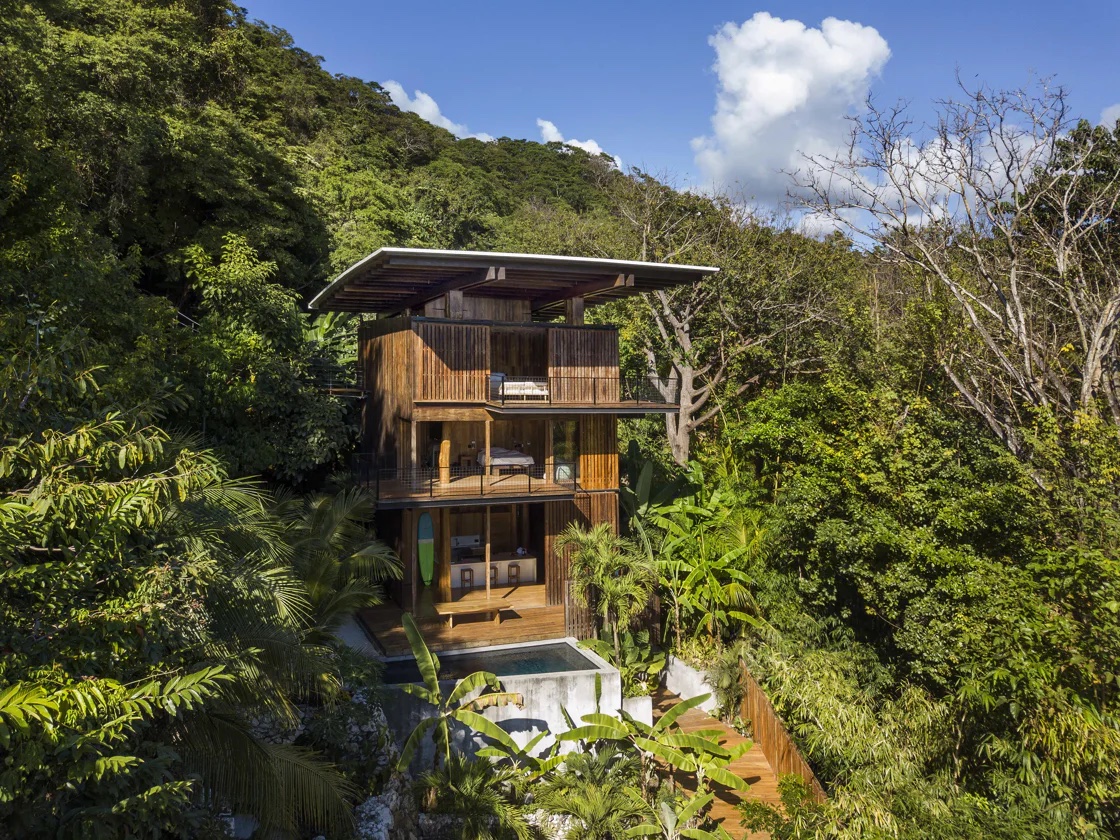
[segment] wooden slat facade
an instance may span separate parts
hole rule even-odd
[[[549,330],[548,339],[549,378],[554,402],[610,403],[619,401],[619,367],[618,336],[615,330],[567,328]]]
[[[602,492],[598,493],[578,493],[574,500],[569,500],[544,503],[544,556],[547,603],[552,606],[565,604],[570,564],[570,551],[561,551],[556,548],[556,538],[573,522],[587,529],[602,522],[609,522],[617,534],[619,526],[618,503],[618,492]]]
[[[401,425],[411,420],[413,403],[412,396],[412,374],[416,350],[416,337],[406,318],[363,323],[359,331],[359,363],[362,367],[365,382],[369,383],[370,395],[363,408],[363,438],[365,451],[376,454],[381,462],[387,466],[396,466],[398,454],[410,449],[410,440],[402,437],[408,428]]]
[[[490,354],[489,328],[485,325],[459,324],[444,322],[420,321],[415,324],[420,341],[414,394],[416,400],[481,403],[487,401],[489,388]]]
[[[580,461],[579,482],[581,487],[588,490],[616,490],[619,485],[619,461],[615,415],[596,414],[580,416]]]

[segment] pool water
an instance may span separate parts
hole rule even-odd
[[[477,671],[488,671],[499,676],[515,676],[574,671],[593,670],[599,667],[568,644],[558,643],[546,645],[534,645],[512,650],[483,651],[458,653],[439,657],[439,679],[444,680],[454,680],[463,678]],[[423,681],[414,659],[387,662],[382,680],[388,684],[397,684]]]

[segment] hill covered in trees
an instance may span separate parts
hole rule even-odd
[[[349,806],[376,786],[374,770],[351,766],[316,725],[285,747],[258,737],[260,720],[291,724],[297,706],[327,708],[365,674],[329,637],[348,604],[368,603],[394,564],[367,529],[368,505],[337,474],[356,444],[354,406],[317,390],[314,371],[353,354],[352,320],[308,317],[300,305],[349,263],[382,245],[544,252],[714,264],[724,269],[713,282],[595,311],[620,326],[626,368],[675,375],[683,385],[681,413],[627,427],[630,530],[658,564],[668,646],[700,662],[745,660],[771,693],[831,794],[825,806],[792,801],[785,814],[753,814],[778,837],[1093,837],[1120,833],[1120,578],[1117,237],[1120,131],[1072,123],[1049,93],[1036,100],[1034,134],[1050,145],[1005,192],[963,188],[983,211],[962,225],[927,208],[924,226],[889,216],[899,192],[854,205],[885,223],[863,231],[859,250],[842,233],[811,239],[726,197],[685,192],[577,149],[518,140],[461,140],[394,106],[378,84],[329,74],[284,33],[214,0],[0,3],[0,754],[0,820],[19,836],[204,834],[214,810],[239,806],[273,814],[278,828],[347,830]],[[1029,129],[1021,104],[988,96],[947,117],[946,148],[1009,113]],[[835,172],[898,171],[889,160],[865,159]],[[643,495],[645,463],[671,495]],[[681,585],[696,568],[712,583],[702,591]],[[866,122],[867,148],[893,135]],[[819,195],[818,212],[848,210]]]

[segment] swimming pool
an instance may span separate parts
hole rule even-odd
[[[601,667],[585,656],[569,643],[535,644],[512,649],[469,651],[439,656],[439,679],[444,680],[458,680],[477,671],[487,671],[503,677],[595,670]],[[382,679],[387,685],[422,681],[414,658],[387,661]]]

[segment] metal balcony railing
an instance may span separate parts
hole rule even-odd
[[[478,498],[559,495],[575,492],[577,488],[575,464],[555,461],[549,468],[544,465],[521,467],[493,466],[488,470],[480,466],[454,466],[443,468],[412,468],[379,467],[373,455],[356,455],[353,464],[354,480],[369,489],[379,501],[417,501],[448,498]]]
[[[531,377],[491,373],[490,378],[490,401],[502,405],[575,403],[591,405],[629,403],[666,405],[675,403],[679,393],[674,380],[651,377],[586,376],[553,376]]]
[[[674,405],[678,399],[679,389],[676,380],[651,377],[587,376],[515,376],[492,372],[486,382],[476,373],[457,372],[453,374],[428,374],[421,377],[418,400],[478,402],[482,400],[508,407],[555,405]]]

